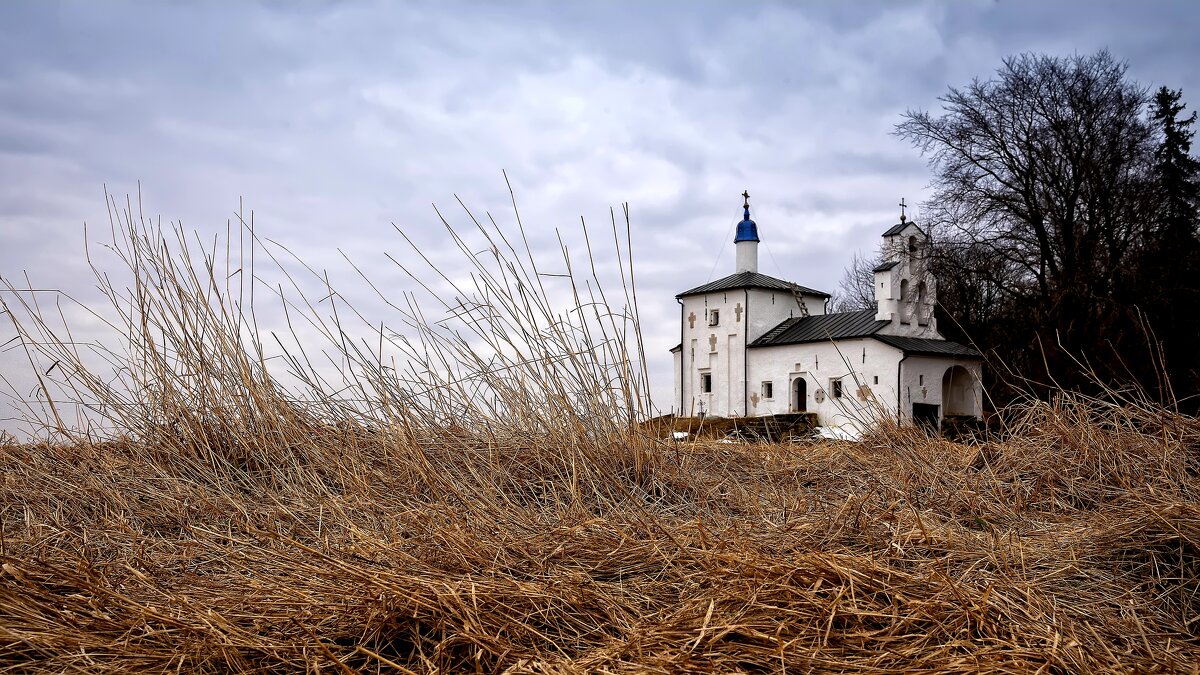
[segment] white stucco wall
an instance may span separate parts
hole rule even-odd
[[[676,378],[676,412],[685,416],[696,416],[702,411],[709,415],[726,417],[731,416],[754,415],[753,406],[748,405],[748,395],[756,390],[746,391],[745,346],[786,319],[801,314],[794,295],[788,292],[759,289],[735,289],[682,298],[682,346]],[[824,297],[804,295],[802,299],[810,315],[824,314]],[[712,391],[708,394],[701,391],[702,376],[707,373],[712,376]],[[718,325],[709,325],[713,311],[718,312]]]
[[[803,312],[797,303],[795,295],[786,291],[775,291],[763,289],[747,289],[750,310],[748,327],[750,343],[754,341],[786,319],[802,316]],[[825,314],[824,298],[810,295],[801,295],[801,299],[809,316]]]
[[[946,403],[943,399],[943,379],[947,371],[954,366],[962,366],[970,375],[970,401],[954,401],[955,406],[964,404],[970,408],[969,413],[978,417],[982,415],[982,385],[981,378],[982,366],[979,360],[959,360],[945,357],[917,356],[913,355],[905,359],[901,367],[902,374],[900,391],[902,420],[911,421],[912,403],[921,403],[939,406],[939,419],[946,415]]]
[[[960,365],[969,379],[957,387],[958,398],[952,402],[950,413],[982,415],[981,363],[976,360],[911,355],[905,358],[902,351],[871,338],[860,339],[750,349],[749,373],[751,416],[797,412],[792,397],[795,379],[802,378],[806,381],[806,411],[817,413],[820,424],[828,426],[847,426],[861,430],[880,418],[899,419],[904,423],[912,422],[912,403],[920,403],[939,406],[939,420],[948,412],[943,397],[943,379],[949,369]],[[773,398],[763,398],[763,382],[772,381]],[[834,380],[842,381],[842,398],[832,397]]]
[[[742,272],[747,271],[754,272],[758,272],[758,259],[757,250],[759,242],[755,241],[739,241],[735,243],[735,264],[736,272]]]
[[[694,417],[702,411],[710,415],[726,416],[743,397],[742,383],[742,355],[746,329],[745,316],[746,298],[743,290],[734,290],[684,297],[683,302],[681,366],[682,383],[681,414]],[[701,376],[706,373],[712,376],[712,391],[708,393],[701,392]],[[717,325],[710,325],[713,311],[718,312]]]
[[[681,388],[682,359],[683,347],[672,351],[673,373],[673,395],[671,413],[677,415],[681,415],[681,397],[682,393]]]
[[[752,392],[760,395],[752,398],[751,415],[779,414],[798,411],[791,400],[795,380],[802,377],[806,383],[806,411],[817,413],[821,424],[832,426],[848,425],[861,429],[882,415],[895,417],[897,388],[897,365],[902,355],[900,350],[870,338],[756,348],[750,350],[749,380]],[[774,396],[770,399],[761,398],[762,384],[765,380],[773,382]],[[834,380],[842,381],[842,397],[832,397]]]

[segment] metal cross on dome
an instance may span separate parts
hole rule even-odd
[[[906,220],[905,210],[906,206],[904,197],[899,204],[902,211],[900,219],[901,223],[905,222]]]
[[[744,197],[744,208],[748,208],[748,206],[749,194],[747,189],[746,191],[744,191],[742,196]]]

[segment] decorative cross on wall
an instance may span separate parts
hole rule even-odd
[[[710,350],[712,351],[716,351],[717,345],[717,338],[715,334],[711,334],[709,338]]]
[[[696,315],[693,311],[688,317],[689,327],[690,329],[694,329],[696,320]]]
[[[735,310],[734,310],[737,322],[740,322],[742,315],[743,309],[739,302],[735,307]]]

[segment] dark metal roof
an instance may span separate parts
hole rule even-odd
[[[681,351],[682,349],[682,342],[669,350],[671,352]]]
[[[876,309],[800,317],[785,320],[752,343],[751,347],[771,346],[872,336],[890,322],[883,320],[875,320]]]
[[[886,231],[884,232],[882,236],[886,237],[898,235],[901,232],[907,227],[911,225],[915,227],[924,234],[925,233],[914,221],[908,220],[910,221],[903,221],[894,225]]]
[[[958,343],[946,340],[875,334],[874,338],[899,349],[908,354],[943,356],[953,356],[962,358],[981,359],[982,355],[976,350]]]
[[[897,261],[888,261],[880,264],[876,266],[872,271],[876,273],[886,271],[892,269],[900,263]]]
[[[686,296],[728,290],[746,288],[760,288],[772,290],[794,291],[804,294],[829,298],[830,294],[754,272],[747,271],[734,274],[680,293],[675,297],[680,298]]]
[[[787,319],[753,342],[749,347],[760,347],[870,337],[901,350],[907,354],[941,356],[951,356],[960,358],[979,359],[983,357],[977,350],[952,341],[881,334],[877,332],[890,323],[885,320],[875,320],[875,309],[856,311]]]

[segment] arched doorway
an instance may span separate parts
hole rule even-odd
[[[977,414],[975,396],[975,378],[965,367],[955,365],[947,369],[942,379],[942,406],[944,415],[969,415],[973,416]]]
[[[793,381],[792,392],[792,408],[793,412],[803,412],[807,410],[807,386],[804,377],[798,377]]]

